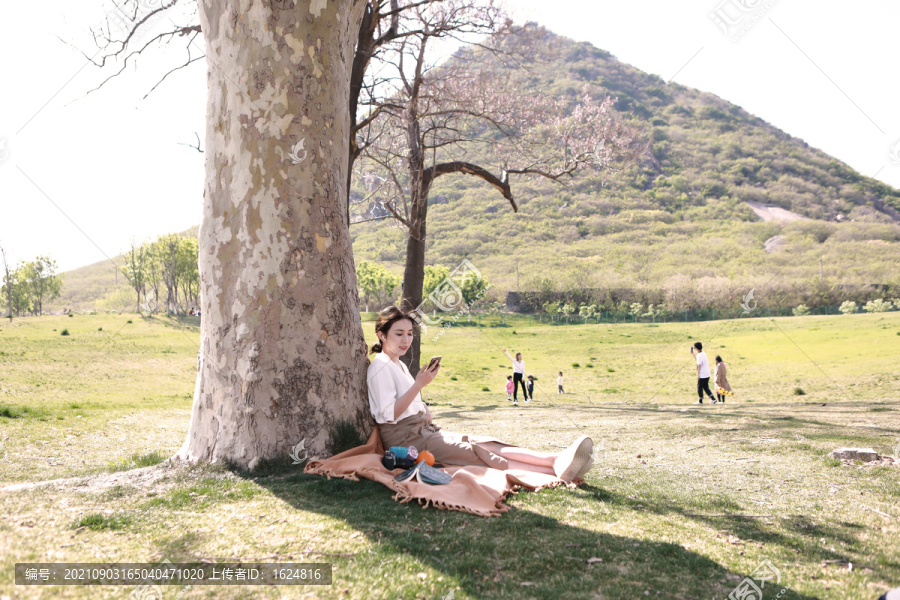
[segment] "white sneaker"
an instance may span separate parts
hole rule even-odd
[[[588,460],[585,464],[583,468],[578,470],[574,476],[573,479],[583,478],[592,468],[594,464],[594,458],[592,454]]]
[[[697,404],[701,405],[703,404],[702,400],[699,400],[693,404]]]
[[[563,451],[555,461],[553,466],[554,472],[559,478],[569,483],[574,479],[581,476],[589,470],[593,464],[593,442],[589,436],[581,436],[569,447]]]

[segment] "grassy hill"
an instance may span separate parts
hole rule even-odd
[[[545,42],[512,76],[522,88],[575,99],[587,83],[595,94],[616,96],[618,111],[642,131],[651,144],[640,163],[617,173],[579,175],[566,187],[540,179],[512,182],[520,210],[516,214],[495,190],[474,177],[443,177],[436,182],[430,199],[426,264],[453,266],[467,256],[493,284],[490,294],[503,299],[506,291],[633,290],[639,299],[702,307],[740,297],[753,287],[761,304],[794,306],[799,302],[832,304],[862,284],[900,285],[896,264],[900,261],[900,191],[853,171],[849,166],[713,94],[671,83],[623,63],[603,50],[540,30]],[[54,309],[72,306],[79,310],[127,305],[129,296],[120,276],[117,289],[108,261],[67,273],[62,298],[53,304]],[[355,259],[379,262],[401,275],[407,234],[392,219],[352,225]],[[486,151],[469,149],[466,159],[498,171]],[[358,181],[352,193],[357,201],[365,196]],[[785,220],[760,220],[760,212]],[[520,41],[514,38],[506,41],[512,51]]]
[[[673,287],[672,278],[724,278],[730,286],[747,290],[759,278],[799,282],[822,279],[822,284],[887,283],[897,278],[892,267],[900,257],[899,191],[860,174],[838,160],[712,94],[665,81],[621,62],[606,51],[544,32],[547,47],[514,73],[521,87],[574,99],[587,83],[596,94],[615,96],[622,115],[643,131],[651,147],[641,163],[604,179],[601,174],[584,174],[566,187],[543,180],[512,182],[520,210],[516,214],[492,187],[473,177],[438,178],[431,195],[426,263],[451,265],[468,256],[487,276],[497,289],[646,288]],[[375,260],[401,273],[406,231],[390,221],[377,221],[352,227],[357,260]],[[782,208],[808,219],[762,222],[747,202]],[[499,171],[487,151],[469,148],[465,159]],[[766,252],[764,242],[781,235],[779,252]],[[510,67],[497,66],[506,75]]]
[[[99,311],[114,311],[118,312],[136,310],[136,295],[119,268],[125,265],[124,254],[120,254],[109,260],[105,259],[101,261],[62,273],[63,283],[60,297],[45,305],[45,312],[57,312],[71,310],[76,312]],[[178,235],[197,238],[199,226],[194,226]]]
[[[66,310],[72,310],[76,312],[85,312],[91,310],[104,310],[112,299],[120,299],[123,305],[126,297],[131,299],[132,304],[125,307],[133,309],[137,297],[124,276],[109,259],[62,273],[63,283],[60,297],[48,304],[45,312],[54,312]],[[114,264],[123,265],[123,255],[113,257]]]

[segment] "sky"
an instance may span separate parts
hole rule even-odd
[[[61,272],[114,257],[131,244],[198,225],[201,219],[205,156],[192,147],[205,136],[206,64],[202,59],[171,74],[154,89],[164,74],[204,52],[201,38],[189,48],[183,38],[149,52],[98,89],[122,64],[97,68],[87,59],[99,52],[89,31],[115,15],[112,3],[83,0],[46,0],[40,3],[5,3],[0,11],[0,79],[4,85],[0,98],[0,243],[12,264],[50,254]],[[511,11],[517,21],[536,21],[559,34],[606,49],[622,61],[670,81],[716,94],[860,171],[900,189],[900,79],[897,75],[897,26],[900,22],[900,1],[871,0],[852,3],[835,0],[647,0],[636,2],[597,0],[510,0]]]

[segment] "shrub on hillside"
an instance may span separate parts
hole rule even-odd
[[[885,312],[891,310],[893,307],[893,303],[889,301],[887,303],[882,299],[876,299],[876,300],[867,302],[865,306],[863,307],[866,312],[874,313],[879,312]]]
[[[844,301],[839,308],[840,312],[844,314],[855,314],[858,310],[858,306],[856,302],[852,301]]]

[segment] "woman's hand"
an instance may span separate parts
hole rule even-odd
[[[415,380],[419,387],[423,388],[433,381],[440,367],[440,363],[435,363],[430,369],[428,368],[421,369],[417,375]]]

